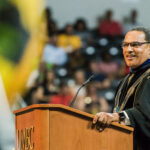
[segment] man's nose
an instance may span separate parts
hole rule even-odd
[[[131,52],[132,50],[133,52],[133,47],[129,44],[127,48],[127,51]]]

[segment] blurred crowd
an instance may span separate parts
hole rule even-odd
[[[26,86],[26,91],[23,98],[27,105],[44,103],[69,105],[74,96],[79,88],[91,75],[95,75],[94,79],[88,84],[82,88],[78,95],[73,107],[81,110],[90,113],[94,114],[101,111],[106,112],[111,112],[113,107],[113,102],[115,94],[116,89],[121,79],[129,72],[129,68],[125,64],[123,60],[122,51],[121,45],[125,34],[128,30],[139,25],[137,21],[137,16],[138,14],[136,10],[132,10],[129,16],[124,17],[123,22],[119,22],[113,19],[113,10],[108,10],[101,16],[97,20],[97,27],[94,29],[89,29],[86,20],[83,18],[78,18],[73,24],[67,23],[64,28],[60,29],[57,24],[54,18],[50,9],[46,7],[45,13],[47,24],[47,41],[43,50],[43,53],[38,68],[31,73]]]

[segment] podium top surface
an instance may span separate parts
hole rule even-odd
[[[75,113],[76,114],[84,116],[90,118],[91,120],[95,117],[93,116],[95,115],[87,113],[76,109],[74,108],[59,104],[32,104],[34,105],[27,106],[27,107],[16,110],[13,112],[16,116],[23,113],[37,109],[51,109],[56,110],[54,109],[64,110]],[[131,131],[135,130],[131,127],[127,126],[117,123],[114,122],[110,125],[125,129]]]

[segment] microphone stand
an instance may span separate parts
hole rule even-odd
[[[90,82],[91,82],[91,81],[95,76],[96,75],[92,75],[88,78],[89,79],[85,81],[77,91],[69,106],[72,107],[73,107],[73,105],[75,101],[80,90],[86,85]]]

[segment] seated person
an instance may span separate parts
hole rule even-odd
[[[58,46],[59,46],[65,49],[66,52],[71,52],[75,50],[77,50],[81,48],[82,44],[80,37],[74,34],[74,30],[72,25],[71,24],[67,24],[69,25],[66,25],[65,29],[65,33],[64,34],[60,34],[58,38]]]
[[[74,29],[75,27],[75,35],[79,36],[81,38],[82,42],[82,47],[84,48],[93,41],[92,36],[90,32],[87,27],[86,21],[84,19],[80,18],[75,22]]]
[[[44,50],[42,59],[43,59],[46,63],[55,65],[59,66],[64,65],[67,61],[68,58],[66,53],[64,49],[57,46],[57,41],[58,39],[57,34],[54,34],[48,38],[48,42],[45,47]]]
[[[43,78],[42,76],[38,76],[38,77],[34,82],[34,86],[33,86],[29,89],[28,90],[27,94],[25,96],[26,102],[27,100],[28,105],[32,104],[47,103],[48,103],[51,96],[57,94],[57,86],[55,82],[55,75],[53,71],[47,71],[43,74]]]
[[[70,103],[73,97],[70,92],[69,90],[69,86],[66,84],[68,83],[62,82],[59,87],[59,93],[56,95],[51,97],[49,103],[52,104],[61,104],[69,106]]]
[[[91,84],[87,85],[86,90],[87,90],[86,92],[86,96],[84,100],[86,104],[85,108],[85,112],[86,111],[90,113],[95,114],[102,111],[103,112],[110,112],[110,107],[107,101],[104,97],[99,96],[98,91],[98,90],[95,85],[95,83],[89,83]]]
[[[113,17],[113,11],[111,10],[107,10],[104,16],[104,17],[99,24],[98,31],[99,29],[99,33],[100,35],[111,36],[117,36],[122,34],[123,33],[122,28],[120,23],[116,21],[114,21],[112,17]]]

